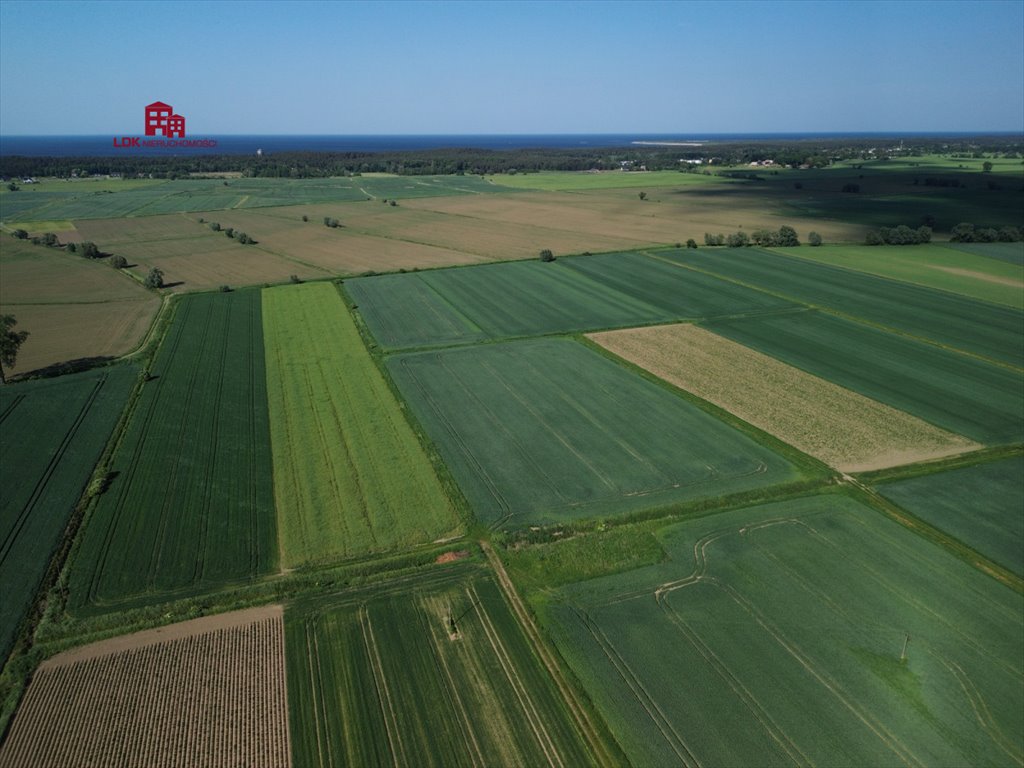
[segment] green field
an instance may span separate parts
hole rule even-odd
[[[135,409],[111,463],[115,476],[86,523],[84,537],[72,569],[72,602],[75,607],[115,608],[124,604],[151,603],[206,591],[265,574],[277,568],[277,535],[275,529],[260,299],[258,290],[190,296],[180,302],[172,325],[152,365]]]
[[[998,564],[1024,578],[1024,457],[1017,457],[884,484],[877,489],[885,496],[923,520],[952,535]]]
[[[561,259],[547,264],[536,260],[354,279],[345,284],[376,339],[384,348],[404,348],[647,324],[678,319],[765,312],[795,307],[793,303],[716,278],[685,270],[633,252]]]
[[[1024,760],[1024,644],[1020,619],[1020,595],[872,510],[836,494],[733,511],[664,528],[659,536],[670,557],[665,563],[566,587],[550,597],[542,613],[560,651],[576,672],[632,763],[639,765],[896,765],[1014,765]]]
[[[71,181],[51,180],[0,196],[0,220],[5,224],[36,221],[147,216],[166,213],[366,200],[376,198],[406,198],[499,192],[501,188],[475,177],[439,176],[394,177],[374,176],[316,179],[234,178],[226,179],[187,179],[163,181],[149,180],[141,184],[134,180],[94,180]]]
[[[293,763],[297,766],[387,765],[444,766],[468,765],[579,766],[595,764],[594,758],[576,729],[559,692],[534,653],[492,577],[477,567],[461,568],[423,574],[413,581],[290,607],[286,615],[286,647]],[[456,619],[454,632],[448,616]]]
[[[554,263],[530,262],[512,262],[466,268],[422,272],[401,278],[424,283],[425,288],[413,289],[417,293],[434,292],[439,298],[426,298],[433,307],[446,308],[448,317],[441,321],[428,319],[431,330],[443,321],[441,341],[448,341],[452,335],[446,327],[466,328],[465,338],[474,338],[477,328],[487,338],[503,338],[652,322],[665,317],[665,312]],[[400,310],[392,315],[388,310],[397,303],[388,292],[395,282],[377,284],[374,277],[347,281],[346,286],[364,311],[367,304],[378,306],[367,318],[367,323],[382,346],[396,348],[412,346],[414,340],[423,338],[417,315]]]
[[[1024,266],[1024,242],[1008,243],[996,242],[998,243],[948,243],[947,246],[962,252],[985,257],[989,259],[994,259],[1019,266]]]
[[[860,246],[852,245],[788,248],[777,250],[784,254],[918,284],[1020,309],[1024,308],[1024,268],[1008,262],[948,247],[945,243],[914,246]]]
[[[696,173],[685,173],[669,170],[665,171],[605,171],[601,172],[581,171],[553,171],[513,174],[501,174],[488,177],[489,181],[502,187],[547,191],[577,191],[628,188],[633,189],[673,187],[682,187],[711,182],[723,183],[723,179]]]
[[[30,606],[71,515],[118,420],[138,371],[127,364],[54,379],[0,386],[0,510],[0,583],[4,594],[0,604],[0,656],[6,656],[26,609]]]
[[[563,522],[668,505],[685,500],[712,498],[797,479],[802,474],[789,462],[680,397],[575,342],[562,339],[547,339],[398,355],[386,360],[397,385],[436,444],[480,520],[494,527]]]
[[[461,524],[428,458],[385,381],[366,350],[351,317],[334,284],[318,283],[265,289],[262,293],[267,385],[274,470],[274,485],[283,567],[354,557],[422,543],[454,534]]]
[[[995,444],[1014,443],[1024,440],[1024,377],[1021,373],[929,344],[821,312],[806,312],[797,314],[713,322],[707,325],[710,330],[806,371],[982,443]]]
[[[786,256],[756,248],[734,249],[665,250],[663,257],[680,264],[761,288],[790,299],[826,309],[1017,367],[1024,358],[1024,313],[1018,310],[855,271]]]

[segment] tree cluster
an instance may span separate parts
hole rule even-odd
[[[796,230],[786,224],[776,231],[759,229],[749,235],[741,230],[729,235],[704,233],[704,242],[706,246],[714,246],[743,247],[754,245],[765,247],[792,247],[800,245]]]
[[[974,224],[965,222],[952,227],[950,241],[955,242],[967,243],[974,242],[1018,242],[1024,239],[1024,234],[1019,228],[1010,226],[1004,227],[998,230],[994,228],[976,228]]]
[[[868,245],[908,245],[925,244],[931,242],[932,234],[932,229],[926,225],[913,229],[906,225],[899,225],[894,228],[882,228],[868,232],[864,243]]]

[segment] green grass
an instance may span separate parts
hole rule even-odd
[[[111,462],[116,475],[87,521],[83,539],[72,570],[72,605],[83,612],[165,601],[255,579],[277,568],[277,537],[274,518],[260,298],[257,290],[190,296],[179,303],[176,315],[150,370],[151,379],[144,384],[135,410]]]
[[[847,245],[777,249],[784,254],[918,284],[1020,309],[1024,308],[1024,269],[1006,262],[936,244],[915,246],[857,246]]]
[[[878,489],[884,496],[937,528],[958,538],[967,545],[1024,578],[1024,457],[1017,457],[880,485]]]
[[[460,528],[458,517],[423,449],[383,377],[372,360],[334,284],[318,283],[265,289],[263,293],[263,320],[267,354],[267,380],[274,465],[274,483],[283,565],[290,566],[361,556],[427,542],[453,534]]]
[[[617,171],[599,172],[579,171],[546,171],[546,172],[511,174],[500,174],[488,177],[489,181],[499,186],[512,188],[545,191],[576,191],[610,189],[634,189],[685,186],[712,182],[723,183],[722,179],[697,173],[684,173],[677,171],[623,172]]]
[[[1024,313],[1018,310],[834,266],[818,264],[756,248],[734,249],[665,250],[660,257],[764,289],[792,300],[827,309],[987,358],[1020,367],[1024,356]]]
[[[286,648],[293,763],[300,766],[381,765],[451,766],[460,765],[588,765],[596,762],[569,716],[557,688],[535,656],[492,577],[475,567],[427,571],[414,580],[289,608],[286,614]],[[449,616],[456,620],[456,633],[452,633]]]
[[[709,322],[708,329],[813,374],[918,417],[943,428],[989,445],[1024,442],[1024,378],[1020,372],[822,312],[806,312],[788,315]]]
[[[553,523],[659,507],[686,500],[711,498],[797,479],[801,473],[786,460],[677,395],[571,340],[546,339],[394,356],[386,361],[398,387],[436,444],[479,519],[488,525],[517,527],[540,523]]]
[[[0,582],[3,586],[3,598],[0,602],[0,657],[5,657],[24,613],[31,604],[70,517],[124,407],[137,373],[135,367],[123,365],[52,379],[13,384],[0,388],[0,519]]]
[[[880,514],[844,496],[833,494],[714,515],[665,528],[659,536],[671,559],[662,564],[565,587],[550,598],[542,614],[558,646],[634,764],[776,765],[1015,764],[1024,759],[1024,677],[1019,595]],[[909,633],[906,660],[899,658]]]

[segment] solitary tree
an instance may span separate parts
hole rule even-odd
[[[993,163],[989,161],[985,161],[983,164],[983,171],[987,173],[991,171],[993,167]]]
[[[144,281],[145,286],[154,289],[163,287],[163,271],[153,266]]]
[[[551,262],[555,260],[555,257],[550,249],[544,249],[540,251],[539,257],[542,262]]]
[[[822,238],[820,234],[814,231],[813,231],[808,234],[808,241],[810,245],[816,247],[822,245]]]
[[[121,269],[127,267],[127,261],[124,256],[116,255],[111,258],[110,265],[117,269]]]
[[[4,366],[9,368],[15,365],[17,354],[21,345],[29,335],[27,331],[18,331],[12,330],[17,323],[15,315],[2,315],[0,319],[0,385],[5,384],[6,380],[3,371]]]
[[[638,194],[639,199],[642,201],[646,200],[648,194],[644,191],[640,191]]]

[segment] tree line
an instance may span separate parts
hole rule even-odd
[[[384,152],[344,152],[294,151],[269,154],[259,157],[252,155],[201,155],[86,157],[0,157],[0,177],[21,178],[33,176],[64,177],[101,174],[135,177],[175,178],[224,172],[239,172],[246,176],[277,178],[312,178],[380,172],[408,175],[494,174],[545,171],[618,170],[624,163],[653,170],[703,170],[680,161],[711,158],[718,164],[743,164],[771,159],[778,165],[824,167],[836,161],[868,157],[872,148],[896,143],[896,138],[846,138],[710,141],[694,147],[643,146],[559,148],[525,148],[502,150],[458,148]],[[1018,137],[983,136],[973,137],[903,139],[902,154],[950,153],[972,157],[985,153],[1018,158],[1024,151],[1024,144]]]

